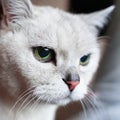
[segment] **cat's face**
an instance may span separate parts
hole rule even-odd
[[[0,74],[2,83],[8,90],[10,95],[14,96],[28,89],[32,95],[41,101],[60,104],[65,104],[71,101],[79,100],[83,99],[88,92],[89,91],[88,86],[90,83],[96,70],[97,70],[100,58],[100,46],[97,40],[97,30],[94,26],[102,27],[105,19],[112,10],[114,8],[110,8],[104,11],[88,15],[72,15],[64,12],[57,9],[46,7],[41,8],[32,6],[31,3],[27,3],[26,7],[25,1],[21,1],[25,8],[21,10],[20,4],[12,2],[12,0],[9,0],[13,6],[17,5],[16,9],[11,7],[8,13],[9,19],[7,20],[9,25],[1,30],[0,43]],[[95,20],[98,15],[100,18],[99,20]],[[5,6],[9,7],[8,2]]]

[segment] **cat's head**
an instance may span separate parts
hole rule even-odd
[[[15,96],[28,89],[29,92],[35,97],[41,101],[60,104],[64,104],[72,101],[79,100],[83,99],[89,90],[88,86],[90,83],[98,67],[99,62],[101,54],[101,48],[100,43],[97,39],[98,32],[98,28],[102,28],[106,22],[109,15],[112,11],[114,7],[110,7],[102,11],[97,12],[89,14],[73,15],[54,8],[48,7],[37,7],[33,6],[29,0],[1,0],[2,5],[3,7],[1,16],[0,55],[0,75],[3,86],[7,88],[9,95]]]

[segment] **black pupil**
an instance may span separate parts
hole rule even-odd
[[[89,55],[86,55],[81,58],[81,62],[84,62],[88,59]]]
[[[50,54],[50,50],[47,48],[40,48],[39,47],[38,52],[41,57],[45,57],[49,55]]]

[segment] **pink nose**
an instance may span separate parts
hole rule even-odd
[[[68,86],[71,92],[72,91],[75,89],[75,88],[80,82],[81,81],[66,81],[66,83]]]

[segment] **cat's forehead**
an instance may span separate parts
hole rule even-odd
[[[64,12],[57,9],[51,8],[47,7],[49,8],[37,8],[37,10],[35,13],[35,18],[33,18],[32,23],[31,25],[26,26],[27,28],[26,30],[29,38],[29,42],[30,42],[32,46],[44,46],[54,48],[59,48],[64,50],[71,47],[71,49],[77,49],[83,45],[90,44],[88,43],[94,42],[94,38],[92,34],[89,32],[88,27],[82,20],[70,14]]]

